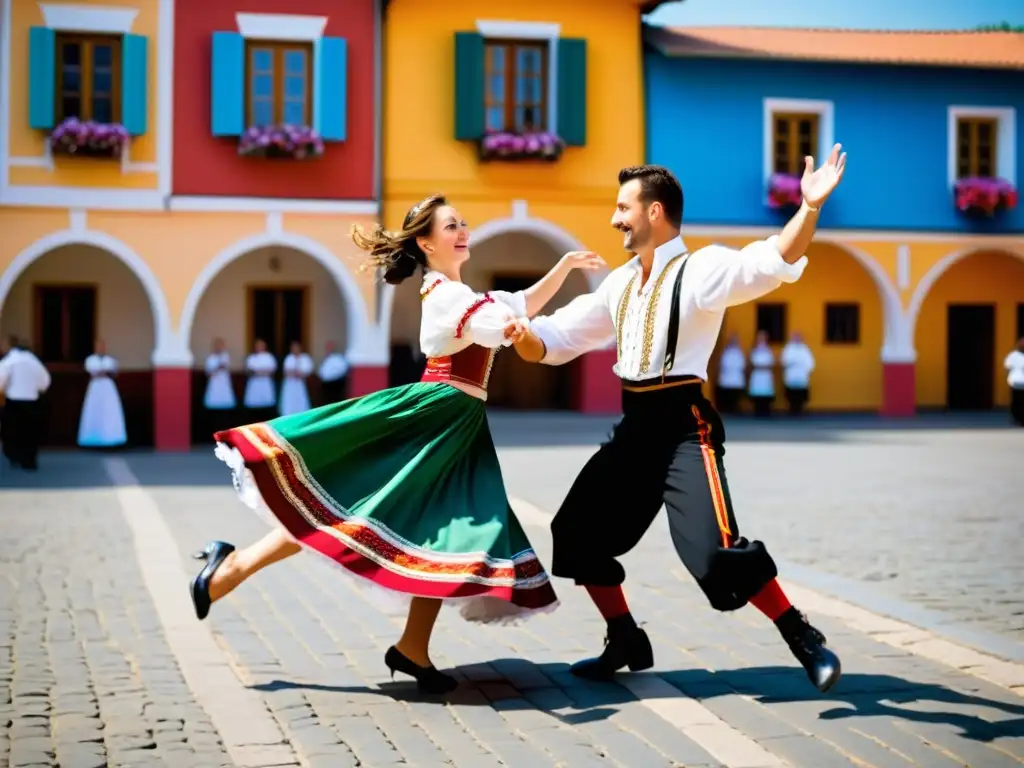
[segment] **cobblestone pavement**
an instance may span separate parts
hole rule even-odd
[[[278,724],[283,741],[246,765],[363,766],[697,766],[825,768],[844,766],[1021,766],[1024,760],[1024,672],[1014,691],[871,638],[838,619],[811,615],[843,657],[845,677],[833,694],[814,693],[768,622],[751,609],[724,616],[708,609],[656,531],[626,558],[631,603],[655,642],[656,670],[611,684],[586,684],[569,676],[566,662],[599,650],[604,626],[579,589],[558,581],[561,610],[512,629],[468,626],[451,611],[441,614],[434,650],[435,662],[464,678],[462,689],[445,702],[417,695],[406,681],[390,682],[381,657],[400,630],[401,617],[382,613],[349,580],[311,556],[296,557],[258,576],[215,609],[205,624],[169,625],[141,575],[136,545],[99,457],[70,454],[48,455],[38,476],[0,474],[0,766],[199,766],[236,764],[213,724],[230,704],[214,689],[189,689],[188,660],[173,654],[186,630],[208,629],[246,687]],[[746,534],[766,539],[780,558],[865,580],[921,603],[923,594],[956,622],[984,626],[1020,641],[1022,574],[1011,547],[1020,539],[1019,500],[1021,432],[918,429],[886,432],[825,424],[755,426],[740,422],[730,429],[729,476]],[[182,568],[196,569],[186,555],[212,537],[247,543],[266,527],[234,499],[226,469],[205,452],[186,456],[126,455],[127,462],[172,534]],[[510,492],[551,513],[608,422],[561,418],[497,419],[496,431]],[[548,562],[551,545],[542,520],[523,515],[533,542]],[[538,434],[558,446],[531,446]]]

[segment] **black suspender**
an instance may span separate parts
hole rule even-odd
[[[671,301],[671,311],[667,335],[667,339],[662,372],[662,380],[673,365],[677,346],[680,321],[680,309],[681,285],[684,272],[690,259],[690,255],[685,255],[674,279]]]

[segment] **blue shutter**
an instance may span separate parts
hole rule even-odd
[[[124,34],[122,44],[122,124],[129,135],[138,136],[146,133],[147,128],[148,106],[147,94],[148,90],[148,41],[146,37],[132,34]]]
[[[31,129],[53,129],[55,118],[56,79],[55,66],[56,62],[55,31],[45,27],[31,27],[29,33],[29,122]]]
[[[316,68],[314,116],[314,127],[325,141],[344,141],[347,137],[347,42],[344,38],[324,37],[318,41],[316,52]]]
[[[481,139],[485,131],[485,53],[483,36],[475,32],[455,32],[454,119],[455,139],[461,141]]]
[[[245,78],[245,52],[244,39],[240,34],[231,32],[214,32],[212,36],[211,97],[211,118],[212,136],[239,136],[244,132],[245,126],[244,100],[246,87]]]
[[[558,42],[558,81],[557,127],[559,136],[570,146],[582,146],[586,145],[587,125],[587,45],[585,39],[560,38]]]

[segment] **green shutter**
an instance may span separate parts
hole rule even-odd
[[[480,34],[473,32],[455,32],[455,66],[454,111],[455,139],[460,140],[475,140],[483,137],[485,122],[485,83],[484,40]]]
[[[32,27],[29,32],[29,123],[31,128],[49,130],[53,128],[55,120],[56,59],[54,30],[44,27]]]
[[[587,48],[585,39],[560,38],[558,42],[558,76],[557,133],[570,146],[582,146],[586,145],[587,121]]]

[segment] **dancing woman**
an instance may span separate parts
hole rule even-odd
[[[442,602],[459,601],[466,621],[504,620],[557,605],[548,575],[510,507],[485,414],[486,385],[494,356],[522,326],[521,318],[535,315],[556,293],[572,268],[597,269],[604,265],[596,253],[567,253],[553,270],[525,292],[477,294],[460,281],[460,268],[470,257],[467,225],[443,196],[431,196],[408,211],[401,232],[353,230],[353,238],[388,284],[397,284],[423,270],[420,345],[429,360],[421,381],[296,414],[216,433],[216,455],[231,467],[236,487],[249,507],[271,514],[274,530],[241,551],[226,542],[213,541],[196,557],[207,562],[190,586],[198,619],[206,618],[211,605],[258,571],[307,547],[376,586],[411,597],[405,631],[384,657],[388,668],[413,676],[422,690],[439,693],[455,689],[457,681],[432,666],[427,647]]]

